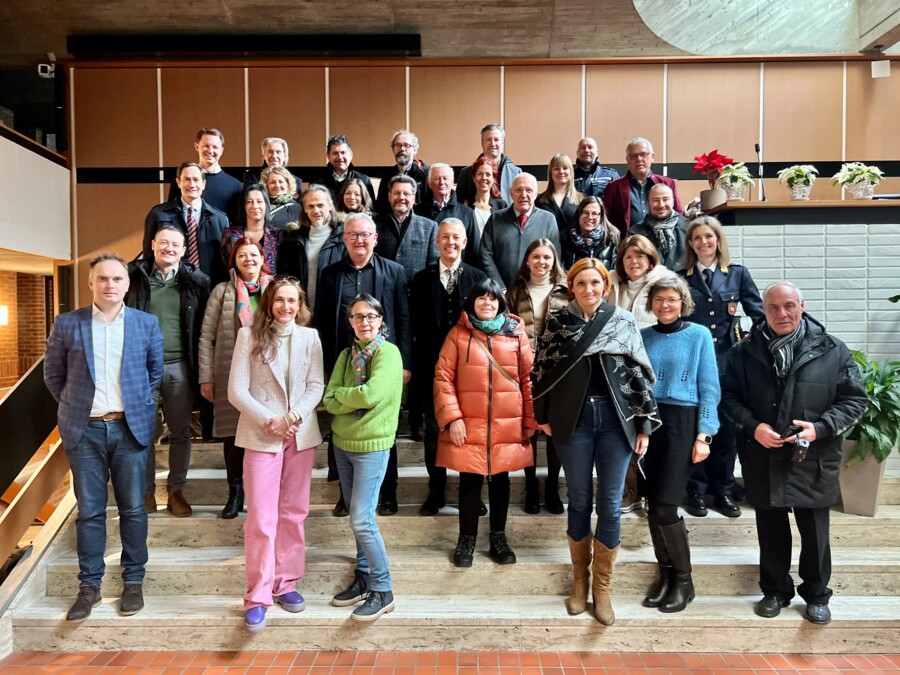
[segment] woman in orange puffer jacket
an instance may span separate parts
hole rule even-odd
[[[466,567],[472,566],[484,477],[488,476],[490,512],[490,557],[499,564],[511,564],[517,561],[506,540],[505,531],[510,491],[509,473],[534,464],[529,439],[537,427],[533,413],[530,376],[533,354],[521,319],[508,313],[502,290],[496,282],[488,279],[476,284],[467,297],[458,323],[450,331],[444,343],[435,370],[434,388],[436,416],[440,429],[437,464],[460,472],[459,511],[460,535],[453,558],[454,566]]]

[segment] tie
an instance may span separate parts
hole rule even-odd
[[[518,221],[520,229],[520,231],[524,230],[525,223],[527,219],[527,213],[523,213],[518,216]]]
[[[710,290],[712,286],[713,276],[713,270],[707,267],[703,272],[705,279],[707,285]]]
[[[194,211],[193,207],[188,207],[187,222],[188,257],[190,263],[199,269],[200,263],[198,235],[198,226],[194,215]]]
[[[448,295],[452,295],[456,287],[457,283],[457,270],[453,268],[447,270],[447,284],[446,288]]]

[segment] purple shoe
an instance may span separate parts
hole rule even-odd
[[[255,606],[246,611],[244,625],[247,630],[253,633],[261,631],[266,627],[266,612],[267,608],[263,606]]]
[[[305,601],[302,595],[294,591],[292,591],[281,595],[273,597],[274,601],[284,609],[289,612],[293,613],[302,612],[305,608]]]

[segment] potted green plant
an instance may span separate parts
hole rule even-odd
[[[733,164],[734,160],[720,153],[716,150],[694,157],[695,165],[691,172],[705,175],[711,188],[700,192],[700,207],[702,211],[706,211],[725,202],[728,197],[723,189],[716,187],[716,183],[723,168],[728,165]]]
[[[900,361],[878,361],[870,359],[860,351],[854,351],[853,356],[860,369],[869,401],[868,409],[862,418],[848,433],[844,441],[840,480],[842,500],[845,512],[861,515],[874,516],[877,510],[881,481],[884,470],[884,462],[900,441]]]
[[[884,173],[876,166],[869,166],[859,162],[843,163],[840,171],[832,177],[832,185],[845,187],[855,199],[871,199],[874,192],[874,188],[884,177]]]
[[[733,201],[743,201],[745,192],[748,186],[753,185],[753,178],[744,162],[739,162],[726,165],[720,170],[719,175],[716,181],[716,186],[724,189],[728,200]]]
[[[777,178],[780,184],[787,185],[791,193],[791,200],[809,200],[810,193],[817,177],[818,171],[813,165],[794,165],[777,172]]]

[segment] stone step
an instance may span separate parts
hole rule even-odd
[[[471,569],[459,569],[451,564],[452,547],[388,547],[394,592],[403,595],[525,595],[568,594],[571,582],[571,566],[568,548],[554,547],[527,548],[511,541],[519,562],[514,565],[497,565],[487,557],[487,541],[480,541],[476,551],[476,561]],[[145,595],[222,595],[241,596],[244,592],[244,547],[213,547],[198,549],[179,547],[153,547],[150,554],[144,586]],[[758,590],[758,550],[754,547],[693,546],[691,551],[694,584],[698,595],[751,595]],[[834,550],[831,588],[839,595],[883,595],[887,589],[900,589],[900,548],[846,548]],[[356,558],[351,547],[341,548],[311,546],[307,548],[305,574],[299,590],[328,594],[338,593],[351,581]],[[613,581],[615,593],[630,595],[644,593],[657,577],[657,566],[652,547],[620,548]],[[78,591],[78,562],[74,550],[47,565],[47,596],[75,596]],[[104,592],[110,595],[121,595],[120,549],[107,550]],[[794,574],[796,570],[797,550],[794,556]]]
[[[150,516],[148,542],[152,547],[163,546],[203,547],[208,546],[243,546],[242,526],[244,514],[233,520],[221,520],[218,507],[196,507],[191,518],[172,518],[163,509]],[[418,516],[418,506],[401,506],[397,515],[378,518],[379,527],[389,549],[396,546],[433,546],[445,549],[455,545],[458,535],[458,513],[454,507],[446,507],[436,516]],[[831,548],[880,548],[897,546],[900,541],[900,506],[884,505],[874,518],[849,515],[835,509],[831,512]],[[728,518],[712,511],[705,519],[685,516],[692,544],[699,546],[753,546],[756,541],[755,520],[752,507],[744,506],[744,515],[739,518]],[[509,540],[521,547],[565,544],[566,515],[537,514],[529,515],[514,507],[509,512],[506,529]],[[334,546],[349,546],[353,542],[348,519],[334,517],[327,506],[313,506],[306,522],[306,540],[312,547],[324,541]],[[634,512],[622,516],[622,542],[625,547],[647,546],[650,540],[646,519]],[[114,507],[109,510],[107,534],[109,546],[119,546],[117,515]],[[489,529],[488,517],[479,520],[479,539],[486,542]],[[72,539],[67,545],[74,546],[74,527],[61,534]],[[794,527],[794,542],[800,542]]]
[[[830,601],[834,619],[830,626],[814,626],[803,619],[804,603],[796,601],[773,620],[754,616],[753,605],[760,596],[699,596],[683,613],[665,614],[641,606],[638,594],[613,596],[617,619],[612,627],[603,627],[587,613],[572,617],[566,614],[562,596],[524,594],[511,596],[397,595],[395,611],[366,626],[349,619],[352,609],[330,607],[330,596],[306,596],[307,610],[293,615],[278,608],[269,609],[266,629],[252,636],[242,628],[243,612],[239,596],[194,596],[178,595],[148,596],[142,612],[125,618],[117,614],[117,598],[108,594],[90,618],[72,628],[63,621],[72,597],[53,597],[16,611],[12,618],[12,641],[16,650],[62,651],[135,650],[405,650],[486,650],[585,651],[825,653],[893,653],[900,641],[900,597],[836,596]]]
[[[188,474],[188,481],[184,491],[185,497],[191,505],[223,505],[229,495],[225,469],[191,469]],[[424,466],[401,466],[398,471],[399,476],[397,493],[398,503],[421,505],[428,495],[428,475]],[[327,468],[318,468],[313,470],[310,498],[310,504],[334,505],[339,495],[339,482],[327,482]],[[510,475],[511,485],[510,504],[524,504],[525,477],[521,470]],[[446,500],[450,503],[456,503],[459,477],[456,472],[450,471],[447,478]],[[158,470],[156,482],[156,498],[159,504],[165,505],[167,497],[165,484],[166,473]],[[547,473],[546,468],[538,467],[537,472],[540,483],[540,493],[543,502],[543,483]],[[564,502],[567,498],[564,473],[560,478],[560,495]],[[109,490],[109,504],[115,503],[111,484]],[[487,487],[486,482],[482,492],[487,499]]]

